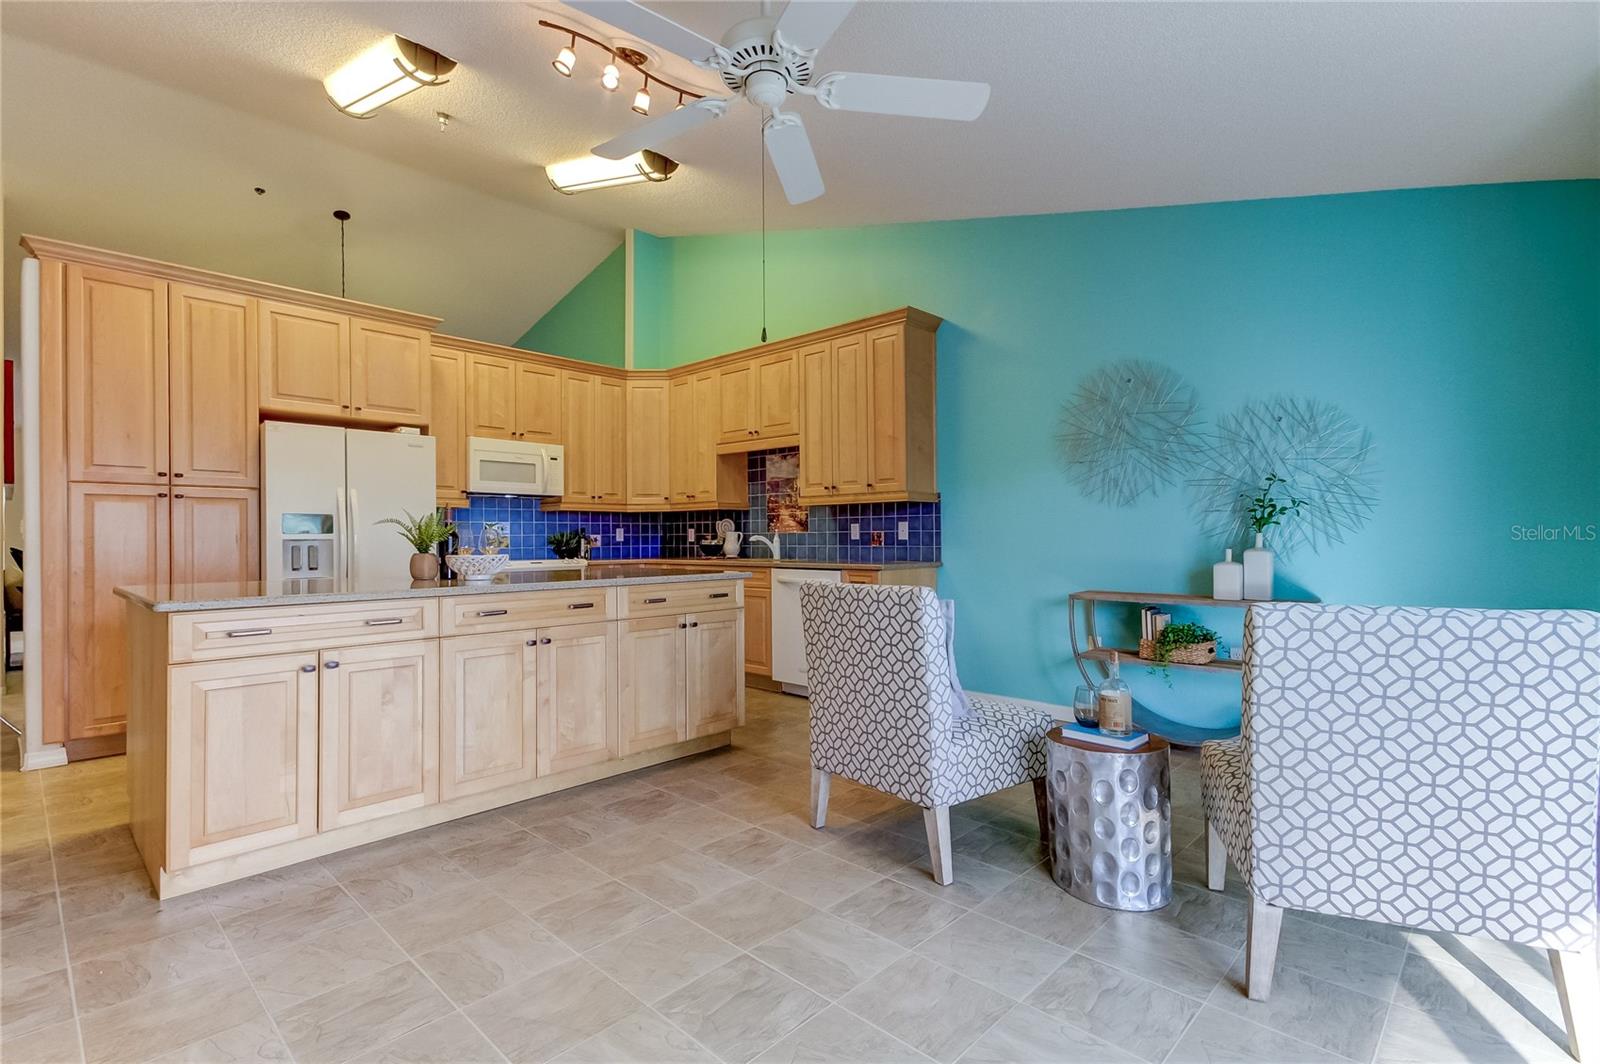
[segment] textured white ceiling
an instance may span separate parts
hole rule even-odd
[[[670,183],[564,197],[547,188],[538,166],[577,154],[640,119],[628,110],[631,92],[601,93],[594,51],[582,51],[579,76],[562,80],[548,65],[559,40],[534,24],[542,16],[595,26],[559,5],[504,3],[88,3],[4,3],[4,168],[7,240],[27,227],[328,290],[329,210],[342,204],[354,212],[351,295],[445,315],[448,327],[487,339],[510,340],[602,256],[627,225],[666,235],[750,229],[758,225],[758,124],[747,106],[671,145],[684,168]],[[1449,184],[1600,176],[1600,6],[1593,3],[905,3],[863,0],[820,55],[818,67],[987,80],[995,87],[987,115],[970,125],[829,112],[799,100],[829,187],[822,200],[790,208],[769,180],[769,224],[789,228],[1123,207]],[[341,117],[323,100],[319,80],[325,73],[387,32],[402,32],[462,62],[450,85],[412,94],[365,122]],[[759,5],[733,0],[654,5],[712,37]],[[667,71],[712,86],[704,73],[670,59]],[[441,108],[456,116],[443,135],[432,116]]]

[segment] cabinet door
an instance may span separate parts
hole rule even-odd
[[[515,432],[517,437],[531,442],[562,443],[562,391],[560,371],[544,365],[517,362],[515,390]]]
[[[618,671],[615,628],[611,623],[601,623],[540,629],[537,662],[538,765],[541,777],[612,759],[618,753]]]
[[[799,491],[803,497],[812,498],[829,495],[833,483],[834,465],[836,399],[834,385],[834,365],[832,347],[823,343],[802,349],[797,355],[802,383],[802,420],[801,429]]]
[[[259,422],[258,301],[252,297],[189,285],[172,284],[169,295],[170,346],[169,351],[171,473],[175,484],[180,479],[192,486],[255,488],[259,483]]]
[[[866,335],[867,392],[869,429],[865,489],[870,493],[901,492],[907,490],[907,423],[905,366],[901,327],[893,326],[874,330]]]
[[[441,752],[440,799],[445,800],[533,780],[537,771],[536,754],[536,638],[528,632],[446,638],[440,641],[440,722]]]
[[[173,492],[171,507],[171,580],[174,585],[202,583],[243,583],[259,579],[259,527],[258,492],[254,489],[211,488],[184,486],[183,490]]]
[[[65,372],[68,476],[70,480],[143,484],[165,483],[169,469],[168,412],[168,299],[166,282],[127,272],[73,264],[67,266],[67,311]]]
[[[425,426],[429,423],[431,386],[430,353],[430,333],[420,329],[355,317],[350,324],[350,398],[356,418],[377,423]]]
[[[800,427],[798,353],[791,351],[762,358],[756,365],[755,435],[764,439],[798,434]]]
[[[687,709],[690,739],[731,729],[744,722],[744,676],[743,621],[738,609],[688,615],[685,645]]]
[[[756,362],[753,358],[722,367],[717,374],[718,387],[717,442],[726,443],[744,441],[756,436],[758,428]]]
[[[319,829],[324,831],[431,804],[438,799],[438,646],[434,639],[321,651],[320,711],[321,715]]]
[[[350,414],[350,319],[346,315],[293,305],[261,301],[259,308],[260,403],[262,410],[275,413],[338,417]]]
[[[473,353],[467,367],[467,435],[499,439],[512,439],[516,432],[516,363],[510,359]]]
[[[125,731],[128,671],[124,602],[112,592],[118,586],[144,585],[165,594],[170,574],[170,516],[168,490],[157,485],[73,484],[68,489],[68,516],[70,565],[68,602],[68,739],[83,739]]]
[[[314,835],[317,830],[318,714],[317,656],[307,653],[174,666],[169,673],[168,795],[171,804],[168,821],[166,866],[170,870]]]
[[[626,433],[627,437],[627,502],[641,506],[658,506],[671,501],[670,458],[672,440],[669,428],[669,382],[663,379],[629,380],[627,387]]]
[[[695,424],[694,379],[689,376],[673,378],[669,384],[669,410],[668,419],[670,446],[669,465],[669,478],[671,501],[675,503],[691,502],[694,489],[694,463],[697,428]]]
[[[685,640],[687,621],[681,614],[624,621],[620,638],[621,706],[620,710],[621,752],[622,756],[688,739],[688,725],[686,695]]]
[[[591,474],[596,501],[606,506],[620,506],[626,499],[626,389],[622,380],[608,377],[599,377],[596,385],[594,413],[590,437],[590,445],[594,458]]]
[[[697,374],[694,379],[695,428],[691,483],[691,501],[704,504],[708,509],[718,504],[717,459],[716,446],[718,441],[717,424],[720,395],[718,375],[714,373]]]
[[[431,418],[428,430],[435,440],[436,462],[436,501],[441,505],[460,505],[464,500],[467,480],[465,438],[465,354],[435,345],[430,352],[431,382]]]
[[[870,442],[872,435],[869,366],[865,336],[858,334],[832,340],[835,406],[833,472],[829,495],[857,495],[867,493]]]
[[[564,459],[566,463],[563,499],[568,502],[583,504],[596,501],[596,450],[594,440],[597,383],[594,375],[562,372]]]
[[[769,588],[753,588],[747,586],[745,590],[744,613],[744,668],[746,672],[767,676],[771,675],[771,593]]]

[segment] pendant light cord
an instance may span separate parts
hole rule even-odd
[[[760,183],[761,251],[761,281],[762,315],[761,342],[767,343],[767,227],[766,218],[766,169],[764,151],[764,125],[758,127],[758,164],[760,171]]]
[[[340,247],[341,269],[341,298],[346,298],[346,260],[345,237],[345,221],[340,218]]]

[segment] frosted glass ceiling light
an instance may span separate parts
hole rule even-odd
[[[576,37],[572,41],[561,49],[557,57],[552,64],[556,71],[565,77],[571,77],[575,68],[576,60],[575,51]]]
[[[615,91],[620,85],[620,73],[615,63],[607,63],[602,72],[601,85],[608,91]]]
[[[679,167],[677,162],[658,153],[646,150],[619,160],[611,160],[592,155],[549,165],[544,169],[552,187],[564,194],[568,194],[641,182],[657,183],[667,181]]]
[[[651,98],[648,90],[649,84],[649,78],[647,74],[644,84],[636,93],[631,109],[641,115],[648,115],[651,102]]]
[[[344,114],[358,118],[369,117],[383,106],[419,88],[444,84],[457,65],[455,61],[405,38],[395,35],[380,41],[324,79],[325,90],[331,103]]]

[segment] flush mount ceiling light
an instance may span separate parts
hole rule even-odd
[[[395,34],[380,41],[324,79],[324,87],[330,102],[344,114],[357,118],[368,118],[383,106],[419,88],[444,84],[458,63],[433,50]]]
[[[678,162],[653,151],[643,151],[619,160],[611,160],[592,155],[549,165],[544,170],[553,188],[564,194],[569,194],[642,182],[660,183],[668,180],[678,168]]]
[[[670,90],[677,95],[677,107],[682,107],[685,100],[700,100],[704,95],[668,81],[655,73],[647,73],[644,68],[650,57],[637,49],[620,45],[610,45],[569,27],[541,19],[537,25],[556,31],[569,39],[552,62],[553,68],[564,77],[570,78],[576,66],[575,48],[580,39],[607,54],[607,61],[603,67],[600,82],[604,91],[613,92],[619,88],[622,74],[618,64],[626,65],[644,77],[644,84],[635,94],[631,109],[641,115],[648,115],[651,103],[650,86],[653,82]]]

